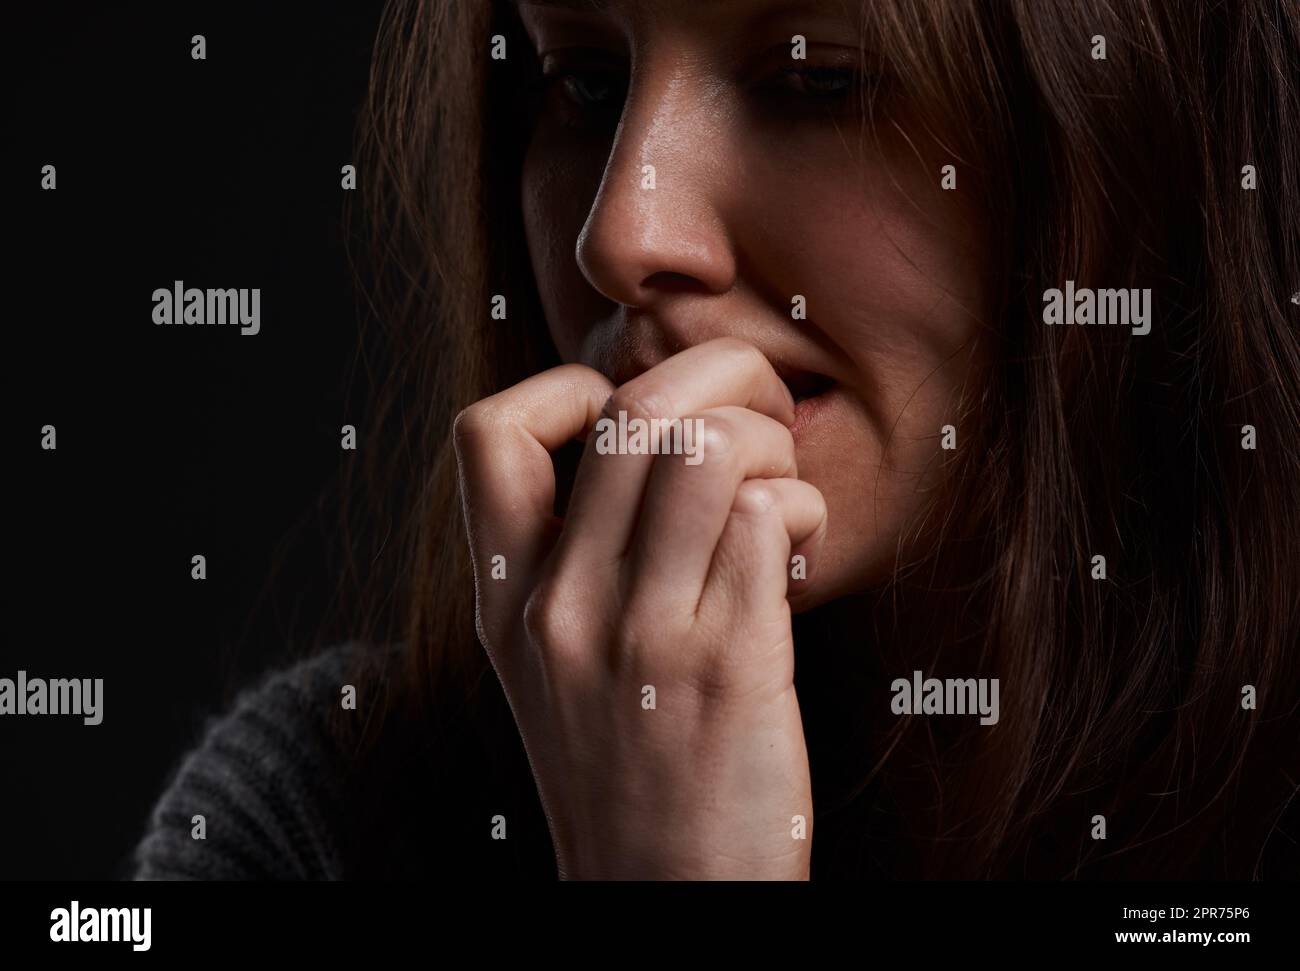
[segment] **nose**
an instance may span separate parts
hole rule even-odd
[[[649,307],[660,294],[685,290],[707,293],[725,293],[734,284],[735,260],[722,212],[721,195],[730,176],[721,160],[728,158],[725,128],[711,118],[707,94],[691,89],[702,82],[683,77],[668,64],[645,66],[634,78],[595,199],[576,243],[576,260],[589,284],[610,300],[631,307]]]

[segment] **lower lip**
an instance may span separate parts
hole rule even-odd
[[[816,396],[796,402],[795,407],[795,419],[789,430],[794,437],[799,437],[817,417],[829,407],[832,402],[832,398],[838,390],[838,385],[833,385],[827,390]]]

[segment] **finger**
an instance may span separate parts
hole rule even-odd
[[[799,479],[750,479],[741,484],[715,552],[710,572],[704,585],[697,615],[734,616],[757,620],[786,598],[791,584],[790,560],[793,549],[813,560],[826,534],[827,512],[825,500],[817,488]]]
[[[637,591],[650,591],[655,601],[654,610],[676,607],[693,616],[709,571],[715,550],[742,483],[750,478],[797,478],[794,440],[786,426],[764,415],[738,406],[723,406],[683,420],[697,422],[697,436],[703,446],[698,464],[690,464],[684,455],[659,456],[651,469],[640,516],[623,570]],[[635,611],[636,593],[629,607]]]
[[[618,388],[603,406],[600,424],[588,440],[579,468],[557,556],[583,570],[611,570],[622,558],[630,545],[654,455],[618,451],[617,434],[620,422],[630,429],[637,420],[649,426],[652,419],[672,419],[726,405],[748,408],[789,426],[794,420],[793,398],[766,358],[755,346],[734,338],[720,338],[683,350]]]
[[[555,475],[550,453],[574,438],[588,433],[614,386],[596,370],[577,364],[560,366],[535,375],[506,390],[469,406],[457,416],[453,429],[462,503],[481,606],[514,576],[528,576],[536,570],[559,529],[554,513]],[[504,574],[506,583],[480,582],[493,576],[493,557],[504,556],[496,575]]]

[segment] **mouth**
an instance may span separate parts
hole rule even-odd
[[[775,365],[776,372],[789,390],[795,402],[795,419],[791,429],[797,440],[803,438],[806,430],[817,415],[828,407],[838,383],[831,377],[819,373],[794,369],[783,365]]]
[[[812,372],[795,370],[782,367],[777,367],[777,373],[790,391],[796,406],[805,401],[816,398],[828,391],[837,383],[828,376]]]
[[[819,410],[821,405],[825,404],[839,384],[836,379],[824,374],[796,367],[770,357],[769,362],[779,378],[787,387],[795,404],[796,426],[806,425],[814,410]],[[616,385],[621,385],[650,369],[654,362],[644,364],[630,356],[612,369],[611,378]]]

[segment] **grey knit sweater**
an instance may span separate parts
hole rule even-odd
[[[147,829],[134,854],[135,879],[339,879],[345,874],[338,841],[343,775],[341,757],[324,726],[325,714],[338,705],[347,666],[359,644],[341,644],[290,668],[272,672],[241,693],[229,713],[209,719],[199,743],[181,761],[152,812]],[[194,836],[200,823],[207,829],[204,838]]]
[[[356,718],[371,718],[381,709],[382,698],[405,673],[403,644],[374,648],[350,641],[263,676],[240,693],[228,711],[208,718],[197,742],[175,765],[128,863],[128,872],[137,880],[291,880],[481,878],[555,880],[554,854],[544,814],[504,694],[494,679],[483,679],[468,701],[463,686],[425,707],[434,714],[415,725],[399,714],[386,718],[379,744],[362,758],[330,731],[329,718],[341,709],[342,685],[357,680]],[[505,840],[495,820],[507,819]],[[359,662],[371,677],[357,678]]]

